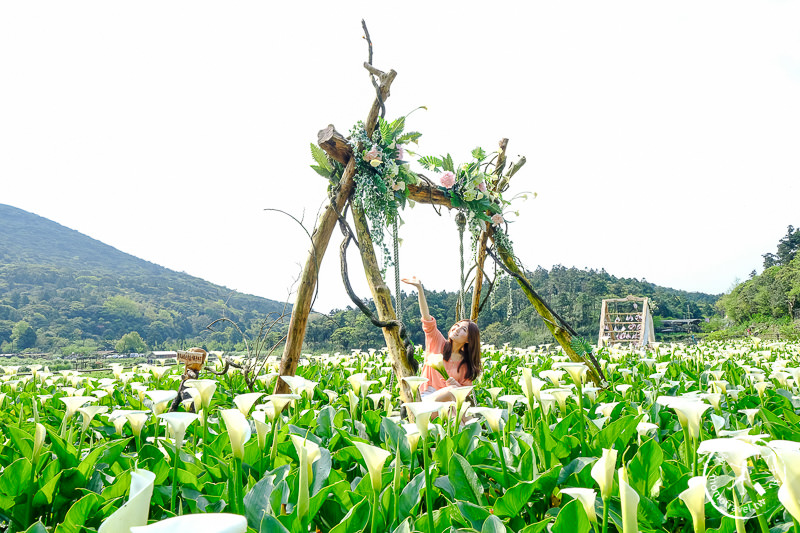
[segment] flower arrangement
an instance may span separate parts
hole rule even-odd
[[[441,187],[449,196],[453,206],[465,212],[474,243],[482,231],[489,225],[493,227],[495,238],[510,250],[511,243],[505,230],[506,221],[503,215],[503,209],[511,203],[502,197],[500,189],[500,176],[484,148],[476,147],[471,154],[474,160],[456,167],[450,154],[441,157],[425,156],[420,158],[419,162],[425,169],[439,173],[439,182]]]
[[[419,183],[418,175],[410,170],[406,155],[414,153],[405,148],[410,143],[417,143],[421,133],[417,132],[404,132],[406,115],[390,122],[378,117],[378,124],[371,137],[367,135],[363,122],[359,121],[350,132],[349,142],[353,148],[354,155],[356,159],[355,188],[353,199],[356,205],[364,210],[373,232],[373,240],[376,245],[383,248],[387,267],[391,256],[384,242],[384,229],[394,224],[398,216],[399,209],[405,207],[408,195],[407,185]]]

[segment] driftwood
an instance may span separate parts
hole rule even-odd
[[[355,159],[349,158],[346,163],[337,194],[329,203],[321,215],[312,236],[312,246],[302,272],[279,370],[280,375],[295,375],[310,312],[314,292],[316,287],[319,268],[340,214],[351,195],[355,185],[353,178],[355,171]],[[393,69],[386,73],[381,73],[379,92],[370,109],[366,123],[368,128],[374,128],[380,108],[390,92],[390,87],[397,74]],[[282,380],[276,380],[275,393],[289,393],[288,385]]]

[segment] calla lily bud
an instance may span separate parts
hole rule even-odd
[[[627,473],[625,467],[621,467],[618,471],[619,479],[622,517],[623,533],[638,533],[638,524],[637,513],[640,497],[636,491],[629,485],[627,478]]]
[[[34,434],[34,443],[32,451],[32,464],[35,466],[41,452],[42,446],[43,446],[46,434],[46,429],[41,423],[37,423]]]

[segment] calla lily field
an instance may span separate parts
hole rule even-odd
[[[303,356],[295,376],[279,376],[274,357],[250,388],[237,370],[218,376],[201,371],[201,379],[187,381],[180,398],[182,367],[168,364],[83,374],[71,371],[50,372],[45,368],[5,367],[0,382],[0,532],[58,533],[237,532],[487,532],[554,533],[721,532],[800,533],[800,344],[749,339],[686,345],[655,343],[637,352],[604,347],[595,352],[606,381],[587,382],[587,368],[551,346],[520,348],[483,346],[483,372],[472,386],[456,388],[453,402],[429,402],[418,395],[425,378],[404,378],[416,400],[405,404],[385,350]],[[291,394],[273,394],[277,380],[285,380]]]

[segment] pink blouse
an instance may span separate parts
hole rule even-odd
[[[426,340],[426,344],[425,355],[435,353],[441,353],[447,340],[437,328],[437,324],[434,317],[429,320],[422,319],[422,325]],[[446,381],[437,370],[425,364],[422,369],[421,376],[429,379],[428,383],[424,385],[420,388],[420,392],[424,392],[430,389],[439,390],[447,386]],[[442,361],[449,376],[458,381],[460,385],[465,386],[472,385],[472,381],[466,378],[468,370],[467,364],[461,365],[461,361],[455,362],[451,360],[449,361]]]

